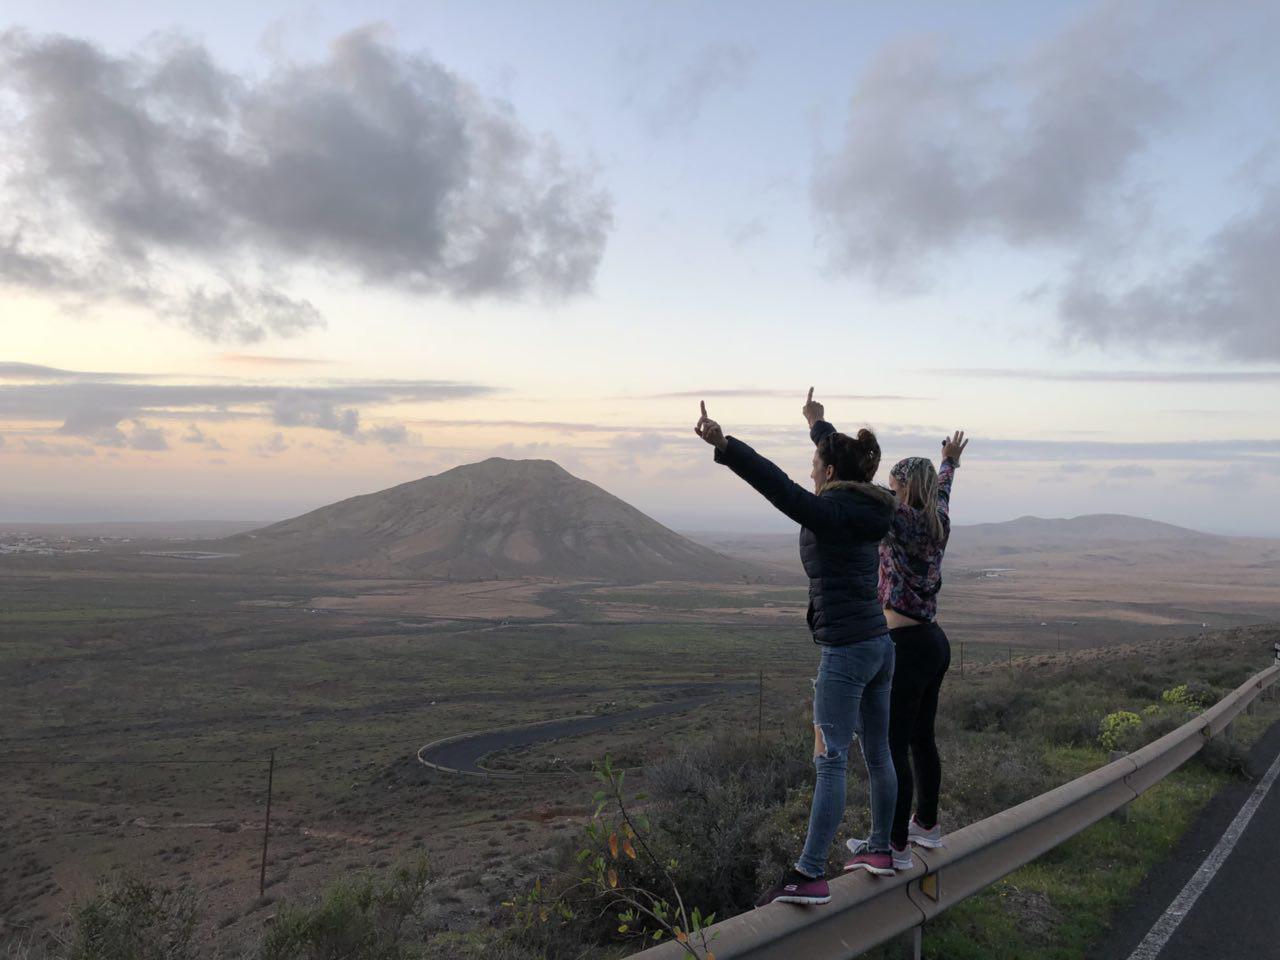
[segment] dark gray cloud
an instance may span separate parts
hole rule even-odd
[[[12,31],[0,35],[0,90],[17,108],[0,130],[11,164],[0,194],[10,228],[0,239],[0,281],[86,300],[108,296],[178,319],[209,340],[252,342],[268,335],[289,336],[323,322],[315,305],[287,291],[289,270],[314,266],[381,287],[460,297],[566,297],[590,288],[611,226],[611,205],[588,171],[564,161],[554,143],[526,132],[506,104],[491,101],[425,54],[400,51],[375,29],[360,29],[336,38],[326,59],[311,63],[278,63],[261,79],[225,71],[198,43],[171,39],[153,42],[121,58],[82,40]]]
[[[843,140],[816,159],[810,186],[813,210],[832,270],[865,276],[884,288],[908,293],[927,286],[941,264],[961,250],[995,240],[1012,248],[1047,252],[1060,262],[1030,296],[1051,303],[1065,339],[1157,347],[1186,344],[1231,360],[1280,359],[1280,328],[1270,311],[1280,287],[1273,265],[1280,254],[1280,190],[1253,181],[1264,197],[1255,208],[1232,219],[1180,265],[1166,266],[1170,224],[1164,221],[1158,174],[1145,155],[1188,121],[1236,98],[1236,73],[1254,88],[1275,83],[1274,60],[1259,74],[1251,53],[1280,27],[1280,13],[1274,5],[1227,2],[1209,19],[1197,5],[1137,1],[1097,5],[1023,60],[976,67],[937,40],[913,39],[887,49],[864,71],[851,97]],[[1253,131],[1260,142],[1276,135],[1274,128]]]
[[[1137,343],[1172,341],[1206,345],[1228,358],[1245,361],[1280,361],[1280,269],[1280,185],[1265,191],[1255,210],[1230,222],[1207,242],[1201,251],[1179,266],[1134,284],[1108,283],[1104,274],[1094,269],[1075,269],[1063,287],[1059,310],[1065,326],[1076,335],[1103,343],[1115,340]],[[1269,378],[1280,379],[1280,374],[1271,371]]]
[[[73,371],[53,370],[47,376],[56,382],[32,382],[0,385],[0,420],[27,420],[60,423],[59,434],[86,438],[98,444],[139,449],[162,449],[152,428],[141,426],[143,418],[193,420],[266,419],[280,426],[314,428],[333,431],[353,439],[402,444],[407,436],[394,424],[383,424],[368,432],[360,429],[360,407],[432,402],[490,395],[496,391],[488,386],[435,380],[327,381],[305,386],[234,382],[194,383],[119,382],[120,374],[79,374]],[[207,438],[193,422],[184,441],[203,443],[210,449],[222,449],[215,439]],[[126,421],[134,422],[134,432],[126,434],[119,425]]]
[[[362,433],[362,437],[393,447],[406,445],[411,442],[412,437],[404,423],[390,423],[366,428]]]
[[[359,411],[353,408],[340,409],[332,396],[325,391],[293,390],[280,393],[272,406],[272,417],[275,424],[283,426],[307,426],[336,431],[347,436],[353,436],[359,433]]]
[[[884,286],[909,288],[921,284],[937,257],[970,240],[993,235],[1010,243],[1070,243],[1109,225],[1133,159],[1172,113],[1171,96],[1134,61],[1138,38],[1127,15],[1105,11],[1066,30],[1026,62],[982,69],[954,67],[942,42],[920,38],[885,48],[862,75],[849,103],[844,144],[817,157],[810,194],[834,268],[865,273]]]

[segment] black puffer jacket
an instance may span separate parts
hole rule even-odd
[[[890,528],[895,498],[891,491],[870,483],[839,481],[828,483],[818,496],[793,483],[780,468],[738,439],[729,436],[725,451],[716,451],[715,461],[728,466],[788,517],[802,525],[799,541],[801,560],[810,581],[807,620],[816,643],[838,647],[887,634],[888,628],[877,596],[878,574],[878,544]]]

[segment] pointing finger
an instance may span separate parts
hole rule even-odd
[[[813,399],[814,387],[811,386],[808,391],[808,395],[807,398],[806,403],[811,403]]]
[[[703,419],[707,419],[707,412],[706,408],[705,401],[700,401],[701,415]]]

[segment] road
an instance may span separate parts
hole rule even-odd
[[[756,684],[748,683],[706,684],[715,691],[692,698],[656,704],[622,713],[567,718],[534,724],[483,731],[465,737],[428,744],[420,750],[418,756],[421,761],[449,772],[495,776],[478,764],[480,760],[496,751],[522,748],[565,737],[601,732],[623,724],[681,712],[701,706],[721,696],[744,693],[756,690]]]
[[[1280,887],[1280,781],[1269,787],[1280,775],[1280,724],[1275,724],[1254,747],[1250,755],[1258,778],[1226,788],[1203,810],[1166,863],[1151,872],[1137,892],[1134,904],[1113,923],[1111,933],[1097,950],[1090,952],[1090,960],[1217,960],[1221,958],[1280,958],[1280,914],[1275,893]],[[1241,823],[1252,810],[1252,816],[1241,830]]]

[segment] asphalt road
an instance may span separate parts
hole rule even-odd
[[[1137,956],[1143,960],[1211,960],[1280,958],[1280,781],[1267,792],[1232,849],[1161,948],[1147,944]],[[1117,919],[1104,943],[1089,955],[1092,960],[1129,960],[1211,854],[1280,754],[1280,722],[1272,727],[1250,751],[1255,777],[1247,783],[1232,784],[1210,802],[1175,849],[1169,861],[1153,870],[1137,891],[1134,904]]]
[[[489,773],[478,762],[487,755],[499,750],[525,747],[570,736],[601,732],[622,724],[654,718],[693,709],[726,694],[738,694],[755,690],[757,685],[749,683],[718,683],[704,685],[715,690],[698,697],[661,703],[620,713],[569,718],[524,726],[483,731],[467,737],[428,746],[419,751],[420,760],[454,772],[477,774]]]

